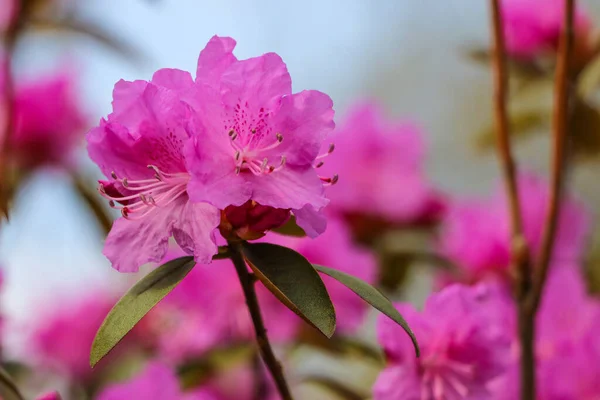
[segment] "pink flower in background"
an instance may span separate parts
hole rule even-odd
[[[600,374],[600,339],[597,334],[600,320],[600,301],[587,293],[579,268],[571,265],[552,268],[544,293],[536,324],[536,359],[538,367],[537,376],[540,400],[595,400],[600,394],[600,384],[597,378]],[[515,311],[514,306],[503,318],[506,327],[512,334],[512,348],[509,372],[490,384],[490,388],[495,394],[494,400],[511,400],[518,398],[519,378],[519,348],[516,330]]]
[[[10,146],[11,154],[23,168],[33,168],[45,165],[70,167],[73,161],[73,152],[80,141],[86,125],[86,120],[76,95],[75,83],[72,72],[68,71],[42,77],[32,81],[17,85],[15,90],[14,109],[14,132],[11,136]]]
[[[82,297],[78,297],[74,299],[65,299],[60,303],[51,304],[50,309],[41,310],[36,315],[26,351],[30,352],[27,359],[31,359],[34,363],[47,370],[52,370],[64,374],[73,380],[84,381],[98,373],[98,368],[92,370],[89,363],[89,356],[92,343],[98,329],[106,316],[116,301],[116,297],[102,293],[94,292]],[[102,368],[108,365],[112,357],[101,361],[98,367]],[[123,347],[121,343],[117,349],[117,355]]]
[[[327,192],[332,201],[331,209],[346,215],[363,215],[380,219],[384,219],[396,224],[412,224],[437,219],[444,208],[444,202],[442,198],[427,181],[424,170],[425,147],[423,133],[419,127],[411,122],[387,119],[379,104],[366,102],[358,104],[349,111],[344,123],[335,131],[334,138],[336,145],[335,151],[324,162],[322,169],[326,171],[345,171],[343,179]]]
[[[116,269],[122,272],[133,272],[146,262],[158,262],[165,256],[171,235],[186,253],[193,254],[197,262],[209,262],[217,250],[214,240],[214,232],[220,221],[220,212],[208,204],[190,202],[187,191],[190,178],[183,149],[189,138],[186,125],[191,117],[191,109],[179,100],[179,93],[194,84],[189,73],[177,70],[164,69],[156,72],[151,81],[117,82],[113,94],[113,112],[96,127],[87,134],[89,155],[110,181],[100,182],[100,191],[113,207],[120,209],[123,217],[115,222],[105,242],[104,253]]]
[[[43,395],[37,398],[36,400],[60,400],[62,399],[59,393],[57,392],[52,392]]]
[[[339,270],[359,278],[373,285],[376,279],[377,267],[376,260],[373,254],[364,248],[356,246],[352,241],[351,235],[346,225],[340,220],[336,218],[329,218],[327,231],[316,239],[290,237],[272,234],[267,236],[263,241],[279,244],[294,249],[303,255],[312,263],[318,264]],[[364,301],[346,287],[332,278],[322,275],[324,281],[336,310],[338,331],[348,333],[357,329],[363,320],[368,307]]]
[[[455,202],[443,221],[440,239],[440,250],[461,268],[462,279],[466,282],[475,282],[489,277],[507,279],[510,260],[510,233],[508,209],[504,192],[501,187],[491,199],[464,200]],[[577,262],[582,256],[589,233],[590,217],[588,210],[583,204],[571,197],[567,197],[562,204],[553,256],[552,260],[554,264],[566,264]],[[549,192],[546,182],[534,175],[522,174],[518,179],[520,198],[526,238],[533,254],[538,253],[542,238]]]
[[[178,379],[173,370],[168,366],[155,362],[147,365],[141,373],[127,382],[110,385],[103,389],[96,399],[101,400],[204,400],[225,400],[218,396],[209,389],[202,388],[187,392],[185,392],[180,388]]]
[[[384,316],[379,318],[377,329],[379,343],[383,346],[389,364],[378,378],[374,388],[374,400],[409,400],[430,399],[434,400],[457,399],[482,400],[493,398],[487,388],[488,383],[505,371],[509,346],[508,336],[503,329],[499,311],[506,307],[506,299],[496,287],[478,286],[472,287],[453,285],[431,296],[428,300],[422,313],[417,312],[411,305],[401,304],[397,306],[417,336],[421,347],[421,358],[415,358],[411,343],[399,326]]]
[[[558,44],[564,16],[564,0],[503,0],[502,5],[503,10],[504,26],[507,44],[507,49],[510,54],[518,58],[529,59],[538,55],[543,52],[556,50]],[[582,37],[587,41],[587,36],[591,29],[591,19],[581,6],[576,11],[575,27],[576,37]]]
[[[156,346],[161,357],[171,362],[177,362],[198,356],[216,347],[233,345],[241,341],[245,342],[254,340],[254,330],[235,269],[229,260],[219,260],[207,265],[197,265],[179,285],[146,317],[142,320],[145,330],[155,337]],[[277,300],[261,283],[257,281],[256,286],[257,294],[270,339],[275,342],[290,341],[295,335],[302,321]],[[165,260],[181,256],[181,252],[171,252]]]
[[[313,238],[325,230],[325,220],[320,211],[328,204],[324,187],[337,182],[337,177],[320,177],[315,167],[320,161],[319,151],[326,136],[334,129],[332,101],[326,94],[312,90],[292,94],[291,78],[281,58],[274,53],[239,61],[232,53],[236,43],[233,39],[214,36],[200,54],[195,87],[182,97],[194,108],[194,123],[190,125],[194,132],[193,145],[186,154],[190,162],[191,181],[189,187],[190,197],[196,201],[208,202],[221,209],[231,206],[241,206],[251,199],[262,206],[291,210],[295,215],[299,225]]]

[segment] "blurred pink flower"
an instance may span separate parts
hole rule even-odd
[[[189,125],[194,131],[193,146],[189,146],[187,155],[192,176],[189,186],[190,197],[194,200],[208,202],[222,210],[231,205],[239,206],[251,200],[263,206],[291,210],[296,216],[298,222],[312,238],[324,231],[325,225],[321,210],[329,203],[324,194],[325,187],[338,179],[320,177],[314,167],[320,157],[318,153],[325,138],[334,129],[332,101],[326,94],[311,89],[292,95],[291,78],[283,61],[276,53],[269,53],[245,60],[238,60],[232,53],[236,43],[232,38],[214,36],[199,56],[195,88],[182,96],[194,109],[194,123]]]
[[[51,393],[47,393],[36,398],[36,400],[60,400],[62,399],[59,393],[57,392],[49,392]]]
[[[440,247],[443,254],[453,260],[461,270],[459,279],[469,283],[491,278],[508,279],[508,267],[510,262],[509,217],[504,190],[501,187],[491,199],[483,200],[479,199],[458,201],[453,204],[443,221],[440,239]],[[582,257],[590,229],[590,217],[588,209],[579,201],[571,197],[567,197],[562,205],[552,260],[554,264],[574,263]],[[545,181],[531,174],[522,174],[518,179],[519,191],[526,238],[533,254],[539,252],[546,215],[546,210],[549,190]]]
[[[334,138],[336,147],[334,152],[324,160],[323,170],[328,172],[343,171],[343,176],[339,183],[327,192],[332,201],[330,209],[345,215],[359,215],[386,220],[398,224],[411,224],[437,219],[444,208],[444,201],[440,195],[427,181],[424,170],[425,147],[423,133],[417,125],[411,122],[386,118],[381,107],[375,103],[365,102],[356,105],[349,111],[344,123],[335,131]]]
[[[154,337],[159,355],[168,362],[178,362],[197,357],[214,348],[233,345],[237,343],[254,340],[254,330],[235,269],[229,260],[219,260],[207,265],[197,265],[188,275],[142,322],[147,330]],[[270,339],[275,342],[289,341],[296,333],[302,321],[277,300],[261,283],[256,282],[256,291]],[[165,260],[181,256],[181,252],[171,252]]]
[[[188,254],[193,254],[197,262],[209,262],[217,250],[214,240],[214,231],[220,222],[220,211],[205,203],[191,203],[187,192],[189,177],[183,149],[189,138],[185,125],[191,116],[191,109],[179,100],[179,93],[193,84],[190,74],[179,70],[163,69],[156,72],[150,82],[142,81],[127,82],[122,80],[116,84],[113,94],[113,112],[96,127],[87,134],[89,155],[110,181],[100,183],[100,193],[110,201],[111,206],[121,209],[123,217],[115,222],[105,242],[104,253],[112,263],[113,267],[122,272],[135,272],[143,263],[161,261],[167,252],[169,237],[173,236],[180,247]]]
[[[325,233],[315,239],[290,237],[273,234],[268,235],[263,241],[279,244],[293,249],[305,256],[310,262],[339,270],[359,278],[372,284],[376,281],[377,267],[375,256],[367,250],[354,244],[347,226],[340,219],[329,217],[328,222],[328,227]],[[358,328],[362,321],[368,308],[364,301],[342,284],[327,276],[321,275],[335,307],[337,318],[337,331],[345,333],[350,333]]]
[[[600,339],[597,334],[600,320],[600,301],[587,293],[580,271],[576,266],[570,265],[552,268],[544,293],[536,324],[536,346],[537,376],[539,391],[539,400],[596,400],[600,394],[600,383],[597,378],[600,374]],[[519,378],[519,347],[516,333],[517,329],[515,320],[516,312],[514,306],[502,318],[506,328],[512,335],[512,350],[510,354],[510,366],[508,372],[490,384],[490,388],[495,394],[494,400],[511,400],[518,398]]]
[[[502,5],[503,9],[504,25],[508,53],[515,57],[525,59],[531,59],[544,52],[557,50],[564,13],[564,0],[503,0]],[[591,29],[591,19],[581,6],[576,11],[575,27],[576,37],[584,37],[587,41],[587,36]]]
[[[27,359],[32,361],[41,368],[64,374],[73,380],[85,381],[91,378],[101,369],[110,364],[114,356],[122,352],[124,343],[118,346],[115,353],[100,362],[96,369],[92,370],[89,363],[89,356],[92,343],[98,329],[106,316],[117,300],[115,296],[102,293],[96,291],[85,296],[64,299],[59,303],[52,304],[46,309],[42,309],[36,314],[27,348],[28,354]],[[134,340],[132,335],[126,341]]]
[[[205,400],[225,400],[219,396],[211,390],[202,388],[193,390],[185,393],[180,387],[178,379],[173,370],[168,366],[155,362],[147,365],[141,373],[127,382],[110,385],[103,389],[96,399],[101,400]]]
[[[17,83],[15,90],[14,109],[14,132],[10,137],[10,144],[11,154],[22,168],[32,168],[49,165],[54,166],[72,167],[74,149],[82,139],[84,130],[86,126],[86,118],[81,109],[81,105],[76,95],[75,82],[72,71],[66,70],[21,84]]]
[[[505,298],[496,288],[481,285],[473,287],[454,285],[430,296],[422,313],[418,313],[412,306],[403,303],[397,306],[417,336],[421,347],[421,358],[416,358],[410,341],[399,326],[384,316],[379,317],[377,329],[379,342],[383,347],[388,360],[388,366],[380,375],[374,387],[374,400],[458,399],[481,400],[493,398],[486,388],[490,381],[505,371],[509,344],[508,337],[502,328],[502,321],[497,319],[499,315],[496,311],[505,307]]]

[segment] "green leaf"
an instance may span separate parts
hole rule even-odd
[[[7,400],[24,400],[24,398],[20,392],[17,386],[9,374],[2,368],[0,368],[0,399]]]
[[[266,243],[245,243],[241,246],[242,254],[257,277],[281,302],[306,321],[328,337],[332,336],[335,330],[336,321],[335,310],[324,284],[319,275],[305,257],[291,249],[282,246]]]
[[[172,260],[157,268],[144,277],[129,290],[119,301],[109,313],[99,329],[92,345],[89,364],[93,367],[117,345],[131,329],[191,271],[195,264],[193,257],[187,256]]]
[[[404,319],[386,296],[382,294],[379,290],[375,288],[366,282],[353,276],[337,270],[319,265],[313,265],[316,270],[335,279],[347,287],[372,306],[401,326],[409,336],[414,346],[417,357],[420,355],[419,345],[414,334]]]
[[[304,237],[307,235],[302,228],[297,225],[296,221],[294,216],[291,216],[285,224],[271,231],[283,235],[295,237]]]

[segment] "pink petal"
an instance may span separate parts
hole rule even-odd
[[[113,102],[112,102],[114,117],[118,116],[120,114],[127,114],[132,106],[137,102],[147,86],[148,82],[141,80],[137,80],[132,82],[121,79],[115,85],[113,91]]]
[[[210,263],[213,255],[217,253],[217,246],[215,242],[214,232],[220,223],[220,212],[217,208],[205,203],[193,203],[187,200],[182,208],[181,213],[173,229],[173,236],[180,247],[186,252],[194,255],[196,262],[201,263]]]
[[[268,174],[257,176],[246,173],[245,180],[250,183],[252,188],[252,199],[260,204],[277,208],[302,209],[305,205],[310,204],[316,209],[321,209],[327,205],[329,201],[324,195],[324,189],[323,184],[316,172],[312,167],[304,168],[296,168],[286,165],[281,170]]]
[[[296,219],[296,223],[304,230],[308,237],[315,238],[326,230],[327,226],[327,219],[322,211],[317,211],[312,205],[308,204],[300,209],[293,210],[293,213]]]
[[[394,366],[384,369],[378,378],[373,389],[374,400],[407,400],[426,399],[421,396],[421,385],[420,378],[416,370],[407,366]]]
[[[151,81],[153,84],[174,90],[182,90],[190,87],[194,85],[194,83],[191,75],[189,72],[176,69],[164,68],[166,69],[161,69],[155,72],[153,76]]]
[[[221,76],[221,87],[223,95],[223,102],[227,105],[232,107],[239,103],[248,102],[251,110],[255,111],[262,107],[272,109],[282,96],[291,94],[291,78],[282,59],[276,53],[268,53],[261,56],[233,63]]]
[[[290,165],[312,165],[322,145],[324,139],[335,127],[333,119],[334,115],[333,102],[329,96],[321,92],[313,90],[307,90],[299,93],[286,96],[281,100],[281,104],[273,119],[274,130],[281,133],[285,139],[277,150],[284,153],[286,157],[286,163]]]
[[[150,214],[138,220],[130,220],[123,218],[116,220],[105,242],[103,253],[112,263],[113,268],[121,272],[137,272],[140,266],[148,262],[158,262],[162,260],[168,248],[168,240],[172,233],[173,228],[181,212],[182,204],[175,202],[171,206],[163,208],[156,207]]]
[[[227,37],[223,37],[213,36],[204,49],[200,53],[198,61],[196,81],[207,84],[216,86],[221,76],[226,69],[237,60],[233,53],[236,43],[234,39]]]
[[[231,146],[221,140],[228,135],[224,133],[220,135],[199,135],[190,140],[186,146],[185,153],[189,171],[192,177],[188,185],[188,194],[193,201],[210,203],[220,209],[224,209],[228,206],[233,205],[240,206],[250,199],[251,193],[250,183],[245,180],[242,175],[235,175],[236,167],[232,149],[223,146]]]

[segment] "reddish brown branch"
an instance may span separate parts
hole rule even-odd
[[[565,0],[565,9],[563,25],[564,28],[561,35],[555,80],[555,91],[553,121],[553,149],[551,161],[551,189],[544,231],[534,278],[532,293],[530,301],[533,310],[537,310],[543,291],[548,272],[554,246],[566,167],[566,154],[570,100],[573,92],[573,74],[572,67],[574,36],[574,20],[575,0]]]
[[[492,64],[494,75],[495,92],[494,105],[498,155],[500,159],[510,213],[512,271],[514,279],[513,285],[518,311],[518,335],[521,348],[520,370],[521,384],[521,400],[535,400],[535,367],[534,344],[535,330],[534,315],[527,305],[527,299],[532,287],[531,257],[523,231],[523,223],[519,199],[516,166],[511,150],[510,135],[510,125],[507,112],[508,80],[505,39],[503,28],[502,12],[499,0],[491,0],[493,53]]]

